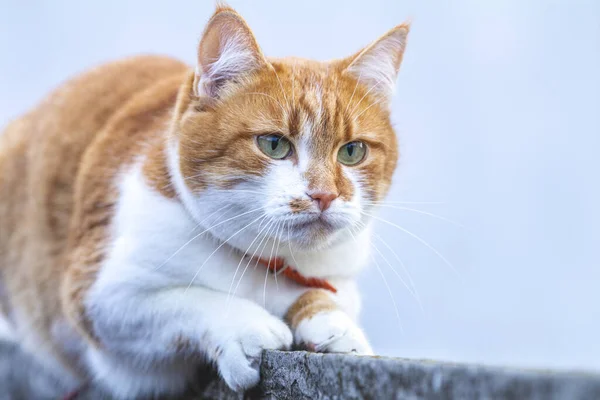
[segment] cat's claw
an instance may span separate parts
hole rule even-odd
[[[372,355],[373,352],[363,332],[349,316],[340,310],[333,311],[324,311],[302,321],[298,325],[294,333],[295,343],[311,351],[319,352],[342,353],[353,353],[361,355]]]
[[[230,336],[220,346],[217,358],[217,365],[220,375],[231,389],[238,392],[254,387],[259,382],[260,376],[259,371],[261,354],[264,349],[290,349],[293,339],[290,329],[284,322],[265,312],[260,315],[247,315],[239,319],[235,327],[231,327]]]

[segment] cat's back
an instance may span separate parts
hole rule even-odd
[[[140,56],[110,63],[92,69],[65,83],[50,94],[34,109],[9,124],[0,135],[0,225],[0,272],[10,264],[15,264],[27,245],[36,241],[51,253],[59,253],[67,237],[69,221],[73,206],[73,193],[75,181],[83,156],[107,123],[137,94],[174,75],[181,75],[189,68],[186,64],[171,58],[155,56]]]

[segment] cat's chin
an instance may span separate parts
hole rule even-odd
[[[296,247],[302,250],[309,251],[315,251],[322,250],[331,246],[337,242],[344,228],[347,228],[348,224],[328,219],[322,219],[320,218],[315,220],[298,224],[292,227],[293,235],[293,241]]]

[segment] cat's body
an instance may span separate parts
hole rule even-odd
[[[0,138],[0,306],[20,344],[59,377],[67,391],[92,378],[122,398],[183,391],[201,361],[215,363],[221,375],[234,390],[250,387],[259,379],[255,363],[263,348],[289,348],[293,341],[319,351],[371,353],[370,347],[356,324],[359,302],[354,277],[368,261],[369,233],[367,211],[386,193],[396,161],[396,144],[386,106],[389,94],[374,90],[372,78],[393,80],[401,60],[407,28],[397,27],[361,54],[329,64],[295,59],[266,61],[242,19],[230,9],[220,8],[209,24],[199,49],[199,66],[196,71],[175,60],[158,57],[138,57],[99,67],[63,85],[30,113],[10,124]],[[327,279],[337,292],[301,284],[280,274],[272,274],[258,259],[282,259],[305,277]],[[356,166],[336,162],[337,146],[360,139],[370,148]],[[292,149],[281,159],[275,153],[283,137],[290,138]],[[260,153],[257,135],[270,139],[266,154]],[[375,50],[390,59],[388,65],[370,58]],[[348,151],[341,159],[346,163],[356,150]],[[354,67],[360,74],[348,73]]]

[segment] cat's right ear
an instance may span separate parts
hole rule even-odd
[[[196,95],[200,97],[206,96],[217,99],[229,85],[245,75],[254,71],[268,64],[258,45],[252,32],[241,16],[234,10],[225,6],[219,6],[207,25],[204,32],[198,48],[198,57],[196,73],[194,81],[194,90]]]

